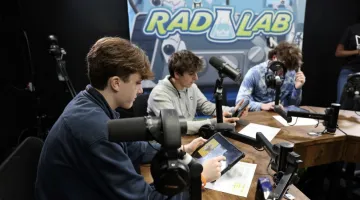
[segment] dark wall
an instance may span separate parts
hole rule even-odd
[[[306,76],[306,84],[304,85],[303,100],[303,105],[310,105],[326,107],[336,100],[337,77],[344,60],[335,57],[335,50],[340,38],[347,26],[354,23],[360,14],[360,0],[345,0],[341,1],[337,0],[307,0],[304,29],[304,40],[303,47],[304,65],[303,70]]]
[[[98,39],[104,36],[118,36],[129,39],[128,25],[127,4],[126,0],[72,0],[50,1],[43,0],[35,1],[16,0],[10,1],[11,7],[7,2],[6,6],[1,3],[0,9],[1,35],[0,56],[2,65],[1,78],[1,97],[3,106],[2,114],[5,119],[1,121],[0,132],[0,161],[18,143],[19,135],[23,131],[23,137],[36,134],[36,110],[40,110],[40,114],[45,114],[42,124],[46,127],[50,127],[61,113],[66,105],[71,99],[70,93],[65,92],[66,86],[58,81],[56,71],[56,62],[48,52],[50,44],[47,38],[51,33],[58,37],[60,47],[64,48],[67,53],[65,59],[68,73],[77,93],[88,84],[85,61],[86,54],[93,43]],[[32,79],[31,71],[35,72],[35,79],[36,93],[25,90],[27,83]],[[26,43],[25,34],[27,35],[31,54],[31,63]],[[40,101],[40,109],[36,108],[37,96]],[[30,62],[35,70],[30,70]]]

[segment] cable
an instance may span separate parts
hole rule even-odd
[[[270,177],[274,178],[274,175],[271,174],[269,170],[269,168],[271,164],[271,163],[273,160],[274,159],[270,159],[270,161],[267,167],[267,172],[268,174],[266,175],[272,176]]]
[[[320,122],[319,118],[318,121],[318,122],[315,126],[315,128],[317,128]]]
[[[260,149],[254,146],[253,147],[254,149],[258,151],[264,151],[265,149],[264,148],[260,148]]]
[[[289,126],[293,126],[296,125],[298,118],[297,116],[296,119],[296,120],[294,124],[290,124],[288,123]]]
[[[356,115],[360,116],[360,113],[359,115],[358,111],[354,111]]]
[[[339,128],[338,124],[336,128],[340,131],[346,135],[349,135],[347,133],[340,129],[340,126]]]

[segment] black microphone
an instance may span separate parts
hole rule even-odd
[[[288,122],[286,123],[290,123],[292,121],[292,117],[287,116],[287,112],[285,110],[284,111],[280,105],[275,105],[274,107],[274,111],[277,113],[283,118]]]
[[[241,80],[241,76],[240,72],[239,72],[223,60],[214,56],[210,58],[209,63],[221,73],[227,76],[234,81],[239,84],[240,84]]]
[[[133,117],[135,118],[131,118],[117,119],[108,121],[108,126],[109,140],[112,141],[121,141],[125,142],[136,141],[150,141],[154,139],[151,134],[149,134],[148,128],[150,123],[153,124],[154,129],[159,129],[161,127],[157,124],[160,123],[159,119],[154,118],[152,121],[152,119],[148,119],[145,117]],[[151,120],[152,122],[148,121]]]
[[[109,136],[109,141],[120,142],[142,141],[146,141],[157,140],[160,144],[164,140],[163,137],[164,126],[167,124],[173,125],[171,120],[166,122],[159,117],[146,116],[144,117],[139,117],[119,119],[109,120],[107,124]],[[183,134],[187,132],[187,127],[186,120],[182,118],[179,118],[180,130],[177,130]],[[174,125],[172,128],[176,128]]]

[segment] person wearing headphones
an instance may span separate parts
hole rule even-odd
[[[348,75],[355,73],[360,72],[360,15],[357,21],[354,25],[348,27],[343,34],[338,45],[336,49],[335,56],[338,57],[346,58],[347,62],[341,69],[338,79],[337,88],[337,103],[340,103],[341,98],[343,89],[347,81]]]
[[[275,89],[270,82],[273,80],[275,75],[282,77],[282,83],[280,95],[280,102],[284,107],[291,105],[299,106],[302,98],[302,89],[301,89],[305,82],[305,78],[304,74],[300,69],[302,62],[302,54],[300,49],[294,44],[283,41],[281,42],[273,49],[268,54],[268,60],[249,69],[244,78],[237,94],[236,103],[240,102],[242,99],[246,98],[250,100],[249,111],[259,111],[263,110],[268,111],[274,109]],[[270,68],[271,65],[274,61],[278,61],[282,63],[284,67],[282,70],[274,71]]]
[[[107,124],[108,120],[120,118],[119,114],[115,110],[118,106],[127,109],[131,107],[137,95],[143,92],[140,81],[152,78],[153,74],[150,68],[150,64],[145,52],[127,40],[116,37],[106,37],[98,40],[91,48],[87,56],[87,67],[90,84],[74,98],[70,102],[52,127],[45,141],[39,160],[35,188],[35,196],[37,200],[68,200],[89,199],[93,200],[146,199],[188,199],[185,192],[170,198],[156,191],[154,187],[145,182],[144,177],[136,170],[140,164],[149,163],[160,148],[160,144],[156,143],[152,145],[145,141],[131,142],[113,142],[109,141]],[[221,156],[206,161],[203,165],[202,179],[203,185],[207,182],[211,182],[219,178],[221,174],[221,162],[226,158]],[[200,137],[188,144],[181,146],[182,150],[190,154],[207,140]]]
[[[216,118],[204,120],[194,121],[197,110],[206,115],[216,116],[216,105],[208,100],[194,82],[199,79],[197,73],[201,71],[203,66],[202,60],[192,52],[187,50],[182,50],[172,54],[169,59],[168,66],[170,75],[168,75],[155,86],[149,95],[147,112],[151,115],[155,116],[159,116],[161,109],[176,109],[179,116],[183,116],[187,121],[187,125],[188,129],[187,134],[196,134],[203,125],[212,124],[216,124]],[[223,123],[234,123],[240,119],[236,117],[231,117],[231,112],[232,113],[238,110],[242,103],[240,102],[234,107],[222,106],[223,114]],[[242,115],[243,116],[247,115],[247,110],[245,110]],[[229,119],[225,116],[230,116]]]

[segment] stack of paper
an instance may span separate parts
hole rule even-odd
[[[244,197],[247,197],[252,181],[255,171],[257,165],[255,164],[246,163],[242,162],[238,162],[237,164],[233,166],[230,170],[221,176],[216,182],[212,183],[207,183],[205,187],[209,189],[211,189],[227,193]]]
[[[258,132],[262,132],[265,137],[270,141],[277,135],[280,130],[280,128],[276,128],[268,126],[251,123],[250,123],[239,132],[239,133],[253,138],[256,139],[256,133]]]

